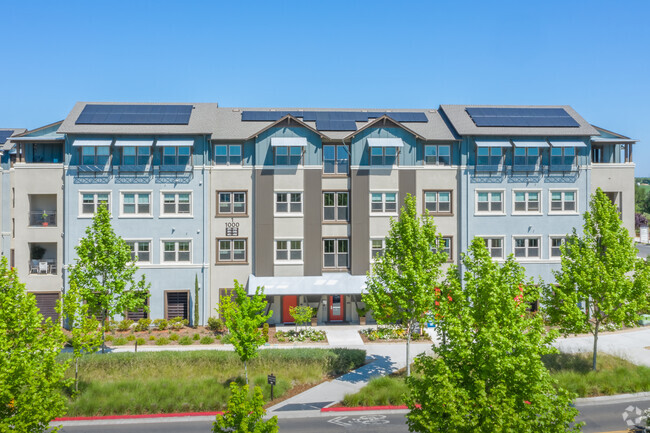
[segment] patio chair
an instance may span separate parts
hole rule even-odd
[[[44,261],[42,261],[38,263],[38,273],[48,273],[48,262]]]

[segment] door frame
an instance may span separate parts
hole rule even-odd
[[[328,295],[328,321],[333,322],[344,322],[345,320],[345,295]],[[332,319],[332,308],[333,296],[340,296],[340,302],[341,308],[340,319]]]
[[[190,290],[171,290],[164,290],[164,319],[169,321],[168,314],[168,298],[167,294],[170,292],[179,293],[187,293],[187,303],[188,321],[191,315],[191,301]],[[151,311],[148,313],[151,314]]]

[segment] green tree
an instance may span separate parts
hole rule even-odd
[[[577,235],[575,228],[561,249],[561,270],[554,272],[556,284],[546,286],[544,292],[544,307],[551,323],[559,326],[561,332],[565,334],[589,332],[593,335],[593,361],[592,368],[596,371],[598,334],[602,326],[614,328],[624,325],[631,326],[638,320],[638,313],[648,305],[650,278],[650,266],[646,260],[638,258],[634,242],[622,224],[616,207],[599,188],[591,198],[588,211],[584,215],[583,235]],[[584,302],[586,306],[584,312],[579,305]]]
[[[635,213],[650,213],[650,191],[643,187],[635,183]]]
[[[193,324],[192,324],[194,328],[197,328],[200,319],[199,318],[199,290],[198,277],[199,276],[195,275],[194,299],[194,319]]]
[[[89,306],[84,301],[76,284],[72,283],[63,297],[63,301],[58,303],[57,308],[59,312],[68,322],[68,327],[71,333],[70,340],[73,350],[73,356],[75,367],[75,376],[74,380],[75,392],[78,392],[78,363],[79,359],[83,354],[96,352],[102,343],[102,335],[99,321],[94,316],[89,313]]]
[[[102,319],[102,353],[104,352],[105,340],[106,321],[117,314],[123,314],[128,311],[134,311],[141,308],[146,310],[146,302],[149,286],[143,274],[140,280],[136,281],[135,274],[138,268],[131,257],[130,248],[120,236],[116,235],[111,225],[108,209],[103,205],[98,208],[91,225],[86,229],[86,236],[82,238],[76,248],[77,258],[70,270],[70,285],[78,287],[81,298],[88,304],[90,313]]]
[[[49,430],[50,421],[65,414],[65,399],[60,390],[69,383],[63,378],[69,364],[57,361],[57,357],[66,340],[58,323],[52,323],[51,318],[44,321],[37,307],[35,297],[25,291],[25,285],[19,282],[16,271],[8,269],[6,257],[2,257],[0,264],[0,431],[35,432],[43,432]]]
[[[537,299],[539,291],[525,276],[524,269],[510,256],[502,266],[493,261],[482,239],[475,239],[462,259],[465,269],[463,281],[457,267],[453,266],[448,273],[448,282],[440,288],[436,304],[438,317],[436,331],[445,337],[442,343],[432,347],[435,356],[420,355],[415,361],[415,370],[422,374],[410,376],[407,380],[410,393],[407,399],[410,412],[407,416],[410,431],[423,432],[553,432],[580,431],[580,426],[570,426],[578,412],[571,404],[573,396],[564,390],[558,388],[541,360],[541,356],[556,351],[550,344],[557,335],[556,331],[547,333],[541,316],[526,312],[529,302]]]
[[[257,287],[255,295],[249,297],[241,284],[235,279],[233,291],[228,295],[223,297],[220,301],[220,312],[231,336],[231,341],[237,353],[244,365],[246,381],[248,385],[247,362],[257,355],[257,348],[265,343],[265,339],[259,327],[263,325],[272,315],[273,311],[266,312],[267,304],[262,287]]]
[[[275,416],[265,421],[263,418],[265,414],[265,410],[263,409],[264,401],[261,389],[255,386],[253,395],[250,400],[248,396],[249,385],[244,385],[240,388],[234,381],[230,385],[231,395],[228,400],[227,411],[222,415],[217,415],[212,431],[215,433],[229,433],[233,432],[242,433],[278,433],[277,417]]]
[[[289,313],[294,320],[297,333],[297,330],[299,325],[310,322],[313,314],[313,309],[308,306],[295,306],[290,308]]]
[[[411,335],[417,324],[422,325],[426,320],[426,314],[433,306],[435,299],[435,288],[439,286],[442,272],[441,265],[449,259],[444,251],[434,248],[442,242],[432,218],[427,213],[419,218],[416,207],[416,199],[408,194],[398,220],[391,219],[389,234],[385,241],[386,245],[384,254],[375,261],[371,272],[367,277],[367,287],[362,299],[366,306],[373,311],[373,316],[379,324],[387,324],[399,322],[406,328],[407,338],[406,346],[407,376],[410,375],[410,345]]]

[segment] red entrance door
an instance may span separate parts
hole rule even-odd
[[[333,295],[329,297],[329,321],[343,321],[344,315],[344,305],[343,303],[344,297],[340,295]]]
[[[294,295],[283,296],[282,301],[282,321],[285,323],[293,323],[294,321],[290,313],[290,308],[297,306],[297,297],[298,296]]]

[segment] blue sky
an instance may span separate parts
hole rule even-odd
[[[0,127],[38,127],[64,118],[76,101],[217,102],[222,106],[287,106],[316,107],[435,108],[444,103],[507,104],[569,104],[591,123],[641,140],[634,152],[637,176],[650,176],[650,1],[437,1],[407,2],[385,1],[257,1],[129,1],[92,1],[14,1],[5,3],[0,44],[5,66],[0,70]]]

